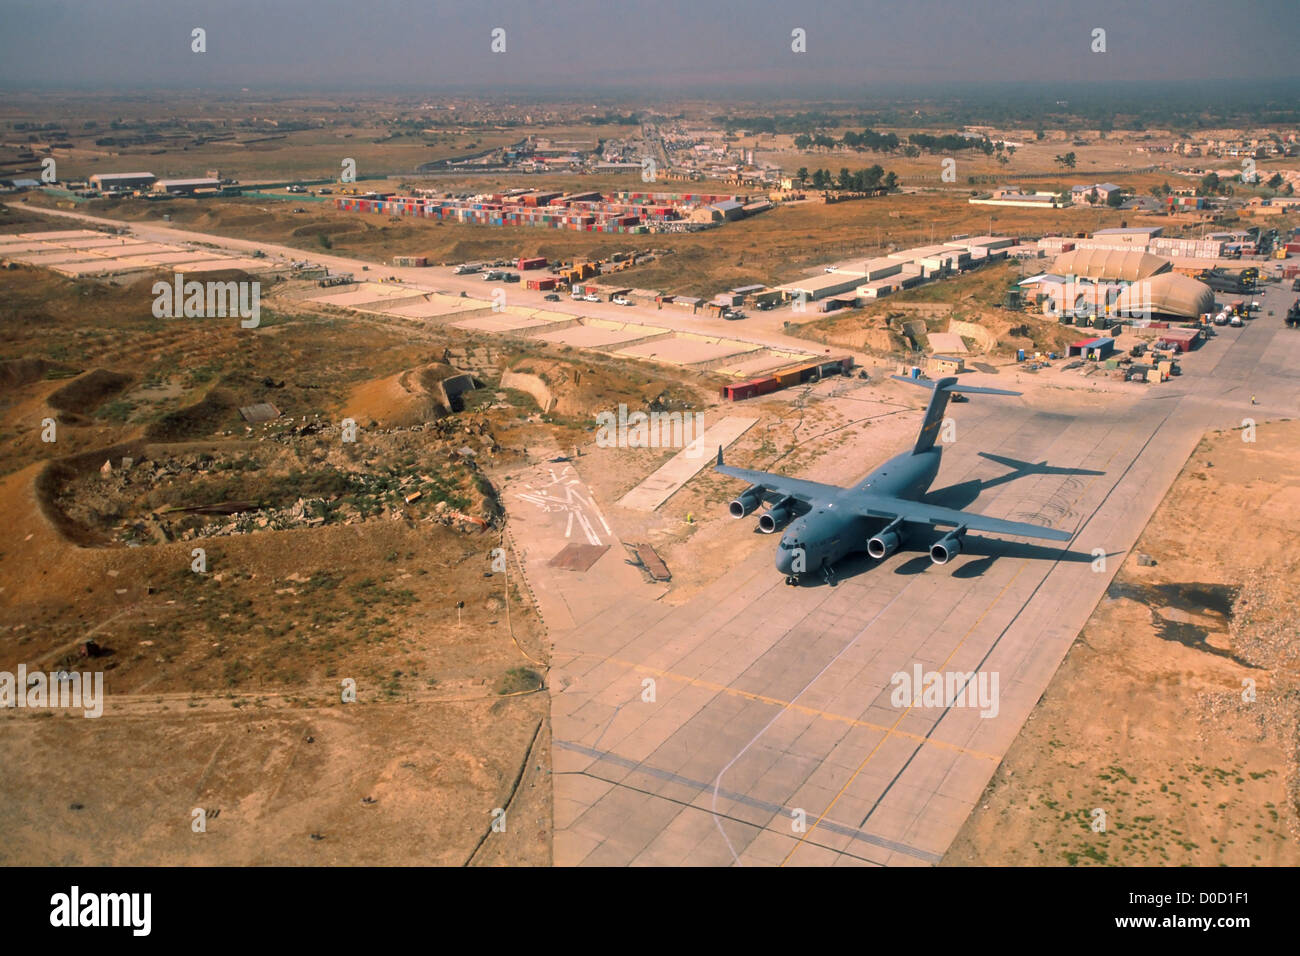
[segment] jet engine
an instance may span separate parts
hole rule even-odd
[[[930,550],[930,556],[933,563],[939,565],[945,564],[954,557],[962,552],[962,540],[959,532],[952,532],[945,536],[933,545]]]
[[[774,532],[782,525],[791,519],[794,515],[793,506],[795,501],[791,498],[786,498],[779,502],[759,517],[758,526],[763,533],[770,534]]]
[[[740,519],[757,508],[761,502],[763,487],[755,484],[729,503],[729,512],[733,518]]]
[[[901,535],[891,527],[883,530],[868,540],[867,549],[871,557],[877,559],[883,559],[896,551],[901,544]]]

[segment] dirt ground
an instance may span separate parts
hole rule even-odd
[[[274,316],[254,336],[228,322],[154,320],[147,288],[63,280],[38,269],[0,272],[0,517],[8,532],[0,553],[0,671],[103,673],[103,716],[90,719],[68,709],[0,709],[0,862],[8,864],[316,864],[549,864],[550,858],[549,713],[541,626],[511,570],[494,569],[491,490],[467,458],[449,458],[448,449],[469,446],[487,459],[523,454],[492,437],[529,412],[493,398],[485,407],[384,428],[362,419],[356,445],[341,446],[333,431],[355,390],[409,370],[437,369],[447,343],[369,323],[301,313]],[[267,399],[287,414],[267,424],[245,425],[237,408]],[[218,506],[216,511],[175,522],[176,506]],[[58,425],[53,443],[41,440],[46,418]],[[456,508],[477,520],[443,520]],[[327,508],[307,507],[313,493]]]
[[[1202,440],[1071,650],[945,858],[944,865],[1295,865],[1300,864],[1300,678],[1295,609],[1300,599],[1300,558],[1294,546],[1300,523],[1300,421],[1260,424],[1254,443],[1244,444],[1242,431],[1213,432]],[[1105,833],[1092,829],[1096,808],[1106,811]],[[1140,553],[1155,558],[1155,566],[1140,566]]]

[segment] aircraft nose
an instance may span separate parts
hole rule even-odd
[[[777,570],[786,575],[791,574],[793,561],[791,552],[783,549],[778,549],[776,554],[775,565]]]

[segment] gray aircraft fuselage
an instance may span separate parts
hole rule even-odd
[[[831,566],[849,553],[863,549],[868,538],[887,524],[888,520],[855,514],[851,509],[837,510],[835,505],[840,499],[851,500],[859,491],[886,495],[916,501],[928,491],[939,471],[942,448],[936,446],[920,453],[907,451],[888,460],[855,485],[844,489],[832,501],[818,502],[812,510],[792,522],[782,535],[776,554],[775,568],[787,576],[814,572]],[[804,566],[796,572],[793,565],[802,548]]]

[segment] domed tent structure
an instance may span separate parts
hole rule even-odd
[[[1065,276],[1076,276],[1102,280],[1116,280],[1132,282],[1171,271],[1173,265],[1169,260],[1138,250],[1090,249],[1077,249],[1058,256],[1053,263],[1051,272]]]
[[[1115,304],[1115,311],[1121,316],[1160,315],[1191,319],[1214,311],[1215,298],[1213,291],[1207,284],[1181,274],[1169,272],[1160,274],[1135,282],[1121,292]]]

